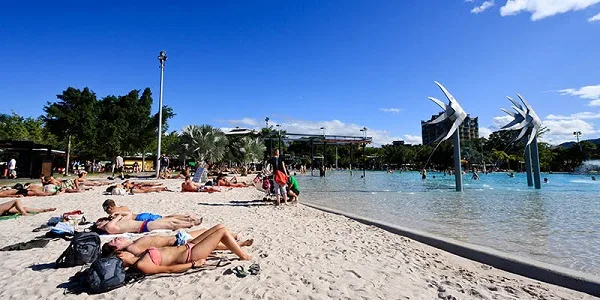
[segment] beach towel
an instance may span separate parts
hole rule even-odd
[[[0,221],[4,220],[15,219],[19,217],[21,215],[19,214],[6,214],[8,215],[4,215],[0,216]],[[32,212],[27,213],[31,215],[37,214],[38,213]]]

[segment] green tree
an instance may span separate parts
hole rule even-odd
[[[96,95],[86,87],[82,90],[70,87],[57,96],[58,101],[53,103],[48,102],[43,108],[46,114],[43,119],[49,131],[63,141],[67,142],[67,174],[68,172],[69,160],[71,151],[72,139],[75,138],[75,143],[81,152],[92,151],[97,149],[94,144],[96,140],[97,110],[97,105]]]
[[[43,119],[39,118],[35,119],[31,117],[25,118],[13,112],[10,114],[0,114],[0,140],[20,140],[31,141],[36,143],[50,145],[56,148],[57,144],[56,137],[53,135],[45,128]]]
[[[219,162],[225,157],[228,140],[224,133],[220,129],[207,125],[190,125],[183,128],[181,138],[181,142],[188,151],[187,155],[193,158],[198,162],[205,161],[211,163]]]

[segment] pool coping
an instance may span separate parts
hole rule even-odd
[[[393,233],[400,235],[459,256],[488,265],[506,271],[526,277],[548,283],[586,293],[600,298],[600,277],[589,274],[515,255],[483,246],[467,243],[429,233],[396,225],[389,223],[368,218],[337,210],[310,203],[302,202],[303,205],[326,212],[344,216],[354,220],[368,225],[372,225]]]

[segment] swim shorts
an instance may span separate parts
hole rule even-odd
[[[139,233],[142,233],[149,232],[148,226],[147,226],[149,222],[152,222],[150,221],[144,221],[141,225],[139,231]]]
[[[143,213],[137,214],[135,221],[154,221],[161,218],[163,216],[150,213],[144,212],[146,213]]]

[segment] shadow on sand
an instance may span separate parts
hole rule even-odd
[[[213,203],[201,202],[197,204],[199,205],[212,206],[242,206],[246,207],[259,206],[269,206],[273,205],[273,201],[257,200],[248,200],[244,201],[229,201],[229,203]]]

